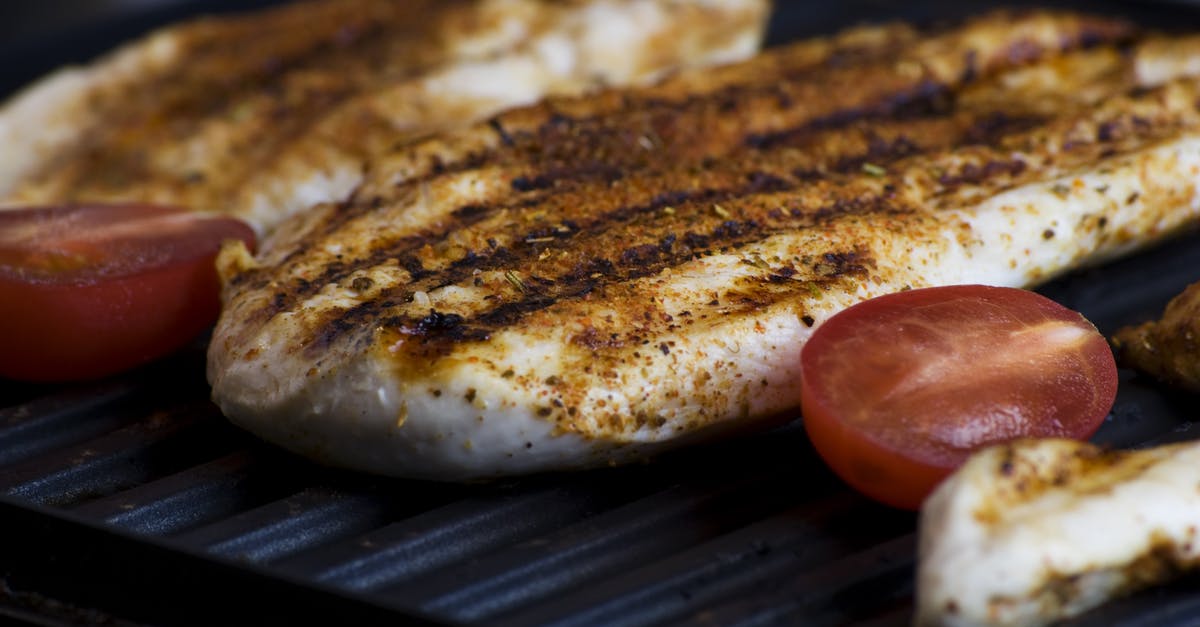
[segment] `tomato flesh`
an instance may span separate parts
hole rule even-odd
[[[1086,440],[1097,430],[1112,407],[1118,386],[1115,360],[1103,336],[1081,315],[1027,289],[964,285],[912,290],[875,298],[843,310],[818,327],[801,352],[801,401],[805,427],[815,448],[837,474],[856,489],[877,500],[901,508],[916,509],[932,489],[974,451],[986,445],[1023,437],[1068,437]]]
[[[238,239],[253,247],[254,233],[244,222],[228,217],[207,216],[177,208],[148,205],[72,205],[0,210],[0,376],[31,381],[60,381],[99,378],[137,366],[180,349],[213,323],[219,310],[219,285],[213,258],[225,240]]]

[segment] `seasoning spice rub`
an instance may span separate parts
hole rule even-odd
[[[764,420],[798,404],[797,353],[814,326],[855,301],[906,288],[961,282],[1026,286],[1155,241],[1200,217],[1193,181],[1200,166],[1200,85],[1184,76],[1200,41],[1141,34],[1126,22],[1075,14],[1037,11],[987,14],[950,28],[923,30],[902,24],[867,27],[774,49],[750,61],[704,72],[687,72],[652,87],[549,100],[379,156],[349,201],[316,207],[274,232],[256,258],[234,247],[222,254],[226,306],[210,347],[208,372],[216,401],[230,419],[269,440],[321,461],[379,473],[450,480],[619,463]]]
[[[63,69],[28,87],[0,109],[0,204],[39,205],[75,202],[132,202],[165,204],[225,213],[247,220],[261,233],[315,202],[342,200],[361,180],[364,161],[407,142],[549,94],[577,94],[602,86],[646,82],[682,67],[744,58],[757,50],[770,8],[767,0],[569,0],[561,3],[538,0],[304,0],[253,13],[193,20],[159,30],[88,65]]]

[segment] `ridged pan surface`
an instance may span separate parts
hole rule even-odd
[[[0,614],[48,624],[73,622],[140,625],[420,623],[510,625],[902,625],[910,621],[917,516],[877,506],[845,488],[818,460],[798,423],[777,430],[665,455],[652,464],[468,485],[392,480],[319,467],[264,444],[228,424],[210,402],[199,344],[156,366],[98,383],[58,386],[0,382],[0,593]],[[1190,234],[1130,258],[1066,277],[1041,291],[1084,313],[1105,333],[1156,314],[1170,297],[1200,277],[1200,236]],[[1117,403],[1096,441],[1127,447],[1195,437],[1192,397],[1172,394],[1125,370]],[[915,2],[899,7],[883,2],[780,2],[770,32],[771,43],[827,32],[856,21],[898,17],[920,20],[960,16],[987,7],[989,3]],[[1200,608],[1193,578],[1104,606],[1072,622],[1079,625],[1162,625],[1186,623]],[[144,28],[195,11],[202,3],[174,3],[145,13],[97,18],[106,28],[64,27],[56,32],[84,58]],[[1153,25],[1200,23],[1200,9],[1181,4],[1089,3],[1087,9],[1127,15]],[[32,60],[0,77],[7,89],[70,58],[48,40],[11,39],[9,49]]]

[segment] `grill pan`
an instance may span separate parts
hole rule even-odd
[[[207,398],[202,340],[178,355],[139,371],[100,382],[58,386],[0,382],[0,616],[34,624],[174,625],[301,624],[630,625],[903,625],[911,621],[916,515],[877,506],[844,487],[817,459],[798,424],[661,456],[652,464],[463,486],[385,479],[320,467],[260,442],[228,424]],[[62,63],[85,60],[158,24],[196,13],[252,8],[270,2],[192,1],[93,4],[68,0],[43,0],[40,4],[5,3],[3,58],[24,60],[0,68],[0,93],[6,93]],[[1136,256],[1070,275],[1040,291],[1083,313],[1104,332],[1156,315],[1169,298],[1200,277],[1200,233],[1192,232]],[[1116,406],[1095,441],[1129,447],[1200,437],[1200,425],[1191,421],[1197,398],[1168,391],[1124,370]],[[826,32],[857,22],[895,17],[923,21],[962,16],[991,6],[984,2],[780,2],[770,25],[769,44]],[[1200,613],[1199,576],[1102,606],[1069,624],[1135,626],[1192,624]],[[1200,25],[1200,8],[1181,3],[1088,3],[1074,7],[1125,15],[1154,26]]]

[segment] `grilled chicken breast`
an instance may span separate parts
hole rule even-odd
[[[0,202],[9,205],[96,201],[150,201],[233,214],[249,221],[264,233],[293,212],[319,202],[342,200],[361,179],[365,160],[435,130],[462,124],[551,93],[577,94],[604,85],[644,82],[684,66],[740,59],[757,50],[768,11],[767,0],[570,0],[562,3],[539,0],[327,0],[302,2],[247,15],[204,19],[170,27],[126,46],[89,66],[61,70],[15,96],[0,112]]]
[[[933,493],[921,509],[915,625],[1043,625],[1080,613],[1116,596],[1163,581],[1200,564],[1200,545],[1196,541],[1200,504],[1195,488],[1200,467],[1200,443],[1186,443],[1133,451],[1107,451],[1085,443],[1052,439],[999,445],[976,454]]]
[[[751,61],[704,73],[685,73],[651,88],[609,91],[588,99],[553,99],[380,157],[349,201],[316,208],[275,232],[256,258],[233,246],[221,254],[225,307],[210,346],[208,371],[216,402],[230,419],[264,438],[326,463],[397,476],[460,479],[618,463],[731,429],[763,424],[797,404],[798,352],[817,324],[864,298],[913,287],[963,282],[1026,286],[1150,243],[1200,218],[1195,182],[1200,166],[1200,84],[1180,78],[1191,66],[1172,57],[1200,53],[1177,40],[1134,40],[1137,31],[1124,22],[1055,12],[993,13],[943,31],[881,26],[775,49]],[[1176,68],[1147,77],[1139,67]]]
[[[1140,370],[1173,386],[1193,391],[1200,391],[1200,283],[1190,285],[1168,303],[1160,319],[1121,329],[1114,334],[1111,341],[1117,358],[1122,365]]]

